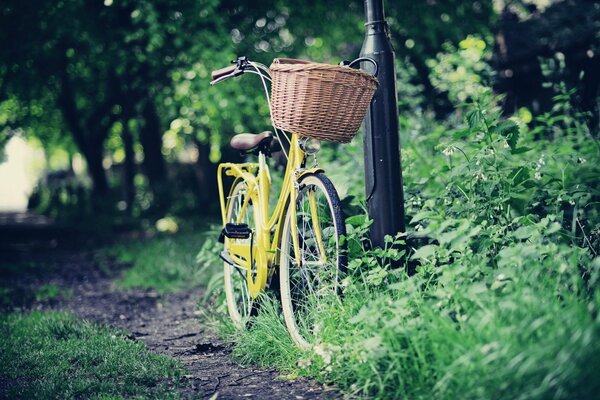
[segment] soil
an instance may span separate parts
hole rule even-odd
[[[232,359],[229,347],[218,338],[216,334],[202,324],[198,317],[197,302],[202,295],[202,289],[161,296],[153,290],[122,290],[116,288],[114,282],[126,265],[115,262],[98,264],[94,249],[96,245],[93,239],[58,228],[47,219],[27,214],[0,214],[0,265],[5,264],[0,270],[0,288],[10,288],[9,298],[0,299],[0,312],[40,309],[67,310],[84,319],[128,330],[130,339],[143,341],[149,350],[179,360],[188,371],[180,385],[182,398],[236,399],[241,398],[276,399],[320,399],[341,397],[335,391],[308,380],[284,380],[277,371],[238,364]],[[61,296],[40,301],[34,294],[37,287],[50,284],[60,288]],[[4,392],[2,386],[11,383],[0,378],[0,393]]]

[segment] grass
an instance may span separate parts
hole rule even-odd
[[[45,284],[35,289],[34,294],[35,300],[39,302],[46,302],[60,297],[66,299],[70,299],[73,295],[72,289],[61,288],[56,285],[52,284]]]
[[[0,285],[0,309],[8,309],[16,307],[24,307],[29,305],[34,302],[49,302],[55,299],[60,298],[69,299],[73,294],[71,289],[62,288],[54,284],[46,284],[36,287],[25,287],[21,285],[17,285],[4,283],[5,287]],[[17,278],[21,281],[25,282],[29,281],[28,276],[34,276],[39,275],[55,268],[53,264],[45,264],[38,261],[22,261],[18,262],[8,262],[0,263],[0,276],[11,278]]]
[[[115,257],[119,262],[132,264],[131,268],[124,270],[122,278],[117,282],[121,288],[152,288],[161,293],[167,293],[205,286],[210,275],[206,270],[212,266],[209,261],[199,266],[196,262],[196,255],[206,242],[207,236],[214,232],[205,233],[207,228],[203,228],[203,232],[195,233],[185,232],[174,234],[162,234],[152,238],[124,244],[113,245],[102,252],[104,257],[109,256]]]
[[[177,391],[173,390],[183,372],[182,368],[176,361],[147,351],[142,343],[127,339],[124,332],[111,328],[92,324],[63,312],[33,312],[29,314],[13,314],[0,316],[0,363],[3,367],[1,373],[4,379],[8,379],[12,384],[7,393],[3,393],[7,398],[26,399],[69,398],[177,398]]]
[[[323,382],[336,384],[345,393],[373,398],[447,399],[460,398],[495,398],[528,399],[564,398],[595,399],[600,391],[600,384],[595,375],[600,366],[600,321],[594,315],[600,306],[600,294],[590,296],[573,289],[583,284],[572,276],[553,277],[552,272],[568,259],[567,254],[557,254],[558,259],[534,262],[535,256],[525,256],[525,268],[504,279],[497,271],[477,264],[476,259],[465,260],[411,277],[399,271],[391,271],[381,285],[374,287],[359,278],[347,288],[341,303],[333,308],[318,310],[322,322],[318,343],[312,351],[302,352],[294,346],[286,332],[277,301],[267,297],[250,328],[235,332],[226,323],[222,330],[235,344],[233,355],[243,362],[275,367],[292,376],[309,376]]]
[[[6,287],[0,286],[0,309],[9,309],[17,307],[27,307],[36,302],[47,303],[59,298],[68,299],[72,298],[73,292],[71,289],[62,288],[53,284],[45,284],[35,288],[13,287]]]

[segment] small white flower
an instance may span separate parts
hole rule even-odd
[[[310,359],[299,359],[297,363],[298,367],[303,368],[309,367],[312,363]]]
[[[588,161],[584,158],[580,157],[578,157],[578,160],[580,164],[583,164],[587,162]]]
[[[569,199],[569,204],[573,206],[575,205],[575,201],[571,199],[570,201]]]
[[[485,133],[481,131],[479,131],[478,133],[477,131],[476,138],[478,140],[483,140],[484,136],[485,138]]]
[[[420,197],[414,197],[412,201],[412,205],[416,207],[421,206],[422,203]]]
[[[442,152],[444,155],[449,157],[450,156],[454,153],[454,146],[447,146]]]
[[[349,277],[344,278],[341,283],[342,287],[346,288],[350,286],[352,284],[352,280],[351,277],[347,276]]]
[[[534,179],[537,180],[541,180],[542,176],[540,172],[538,170],[534,175]]]
[[[540,166],[540,167],[546,164],[545,163],[545,162],[543,154],[537,162],[538,166]]]
[[[319,344],[314,347],[314,352],[322,358],[323,362],[327,365],[331,364],[332,353],[328,350],[327,350],[323,344]]]

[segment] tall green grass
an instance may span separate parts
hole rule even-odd
[[[403,235],[390,238],[385,249],[370,249],[364,244],[369,222],[355,215],[346,220],[350,250],[349,275],[343,280],[344,292],[337,305],[315,310],[321,322],[316,333],[318,342],[310,352],[298,351],[287,336],[276,298],[264,296],[262,310],[249,327],[237,332],[225,323],[221,325],[234,343],[234,354],[242,361],[275,366],[291,374],[309,376],[333,384],[349,395],[377,398],[439,399],[594,399],[600,391],[596,373],[600,368],[600,262],[599,253],[600,237],[600,145],[581,121],[584,116],[567,113],[569,107],[557,106],[557,113],[540,117],[531,130],[520,119],[501,120],[496,100],[486,96],[462,111],[466,123],[443,128],[439,123],[415,123],[416,133],[404,154],[407,208],[412,232],[428,238],[418,246]],[[391,260],[400,260],[402,268],[390,269]],[[410,277],[405,273],[409,264],[417,273]],[[568,101],[568,93],[556,101]]]
[[[294,346],[287,334],[275,298],[265,298],[260,314],[249,328],[234,334],[234,354],[242,361],[275,366],[288,373],[314,377],[324,382],[333,383],[348,393],[376,398],[508,398],[536,399],[555,398],[594,398],[600,391],[600,382],[594,377],[600,365],[600,322],[597,311],[600,306],[600,293],[576,272],[563,268],[576,260],[586,263],[595,283],[600,266],[581,251],[565,246],[553,246],[545,238],[536,243],[524,243],[506,247],[496,260],[502,267],[492,268],[490,259],[472,253],[446,265],[425,267],[417,275],[409,277],[401,270],[388,270],[383,282],[377,285],[369,284],[368,273],[353,273],[339,305],[317,311],[322,321],[319,331],[319,342],[312,351],[303,353]]]

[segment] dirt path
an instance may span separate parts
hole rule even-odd
[[[212,332],[201,325],[196,314],[196,304],[202,293],[200,290],[161,296],[151,290],[133,290],[123,291],[115,289],[114,280],[125,266],[116,264],[99,266],[92,252],[82,251],[75,247],[61,247],[45,232],[42,240],[37,241],[30,235],[25,235],[27,242],[12,243],[0,234],[0,262],[15,262],[37,266],[28,271],[0,276],[0,286],[14,288],[14,296],[22,296],[15,303],[21,308],[70,310],[82,318],[122,328],[128,331],[131,339],[143,341],[150,350],[180,360],[189,372],[184,378],[181,389],[183,398],[208,398],[229,399],[246,398],[269,399],[317,399],[337,397],[335,393],[307,380],[283,381],[276,371],[241,366],[231,359],[230,351]],[[40,302],[27,295],[37,287],[49,284],[55,285],[69,294],[63,298]]]

